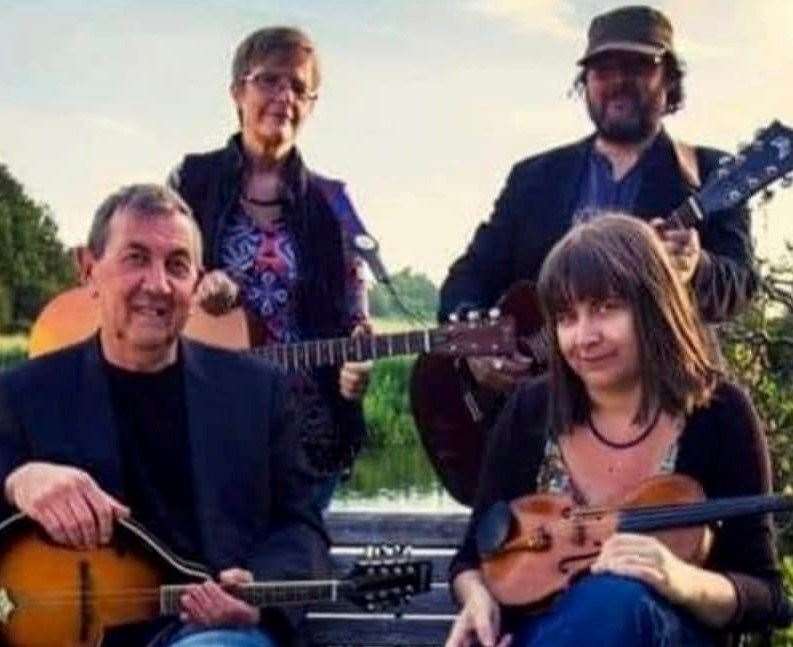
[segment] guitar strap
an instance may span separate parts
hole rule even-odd
[[[695,189],[699,189],[702,185],[695,148],[687,143],[677,140],[672,140],[673,145],[679,168],[684,178],[691,188]]]

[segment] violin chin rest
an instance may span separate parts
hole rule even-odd
[[[476,531],[476,544],[480,556],[486,557],[499,551],[508,539],[512,527],[513,515],[509,504],[504,501],[499,501],[491,506],[482,516],[478,523]]]

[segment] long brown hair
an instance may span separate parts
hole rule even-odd
[[[545,319],[552,350],[550,361],[550,420],[552,431],[559,434],[586,420],[590,412],[590,401],[583,383],[562,357],[556,333],[557,317],[578,302],[590,300],[596,302],[615,297],[624,300],[632,310],[638,346],[642,395],[635,422],[642,423],[659,407],[673,415],[686,414],[709,401],[720,374],[709,356],[703,325],[695,308],[672,266],[656,232],[647,224],[631,216],[609,213],[573,227],[552,249],[542,267],[538,283],[538,297]]]

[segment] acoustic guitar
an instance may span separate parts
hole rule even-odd
[[[222,316],[209,315],[197,306],[189,317],[184,333],[187,337],[210,345],[233,350],[248,350],[271,361],[289,371],[341,364],[347,361],[358,361],[418,353],[442,354],[451,357],[474,355],[511,354],[516,348],[513,321],[508,317],[492,318],[480,321],[453,323],[435,328],[392,333],[274,344],[259,346],[256,329],[243,309],[237,308]],[[32,328],[28,345],[29,357],[36,357],[81,341],[95,333],[99,325],[98,305],[86,287],[77,287],[58,295],[42,310]]]
[[[20,513],[0,523],[0,645],[7,647],[97,647],[106,630],[122,625],[179,614],[181,597],[186,585],[206,581],[210,577],[203,567],[175,556],[139,525],[130,520],[118,520],[112,542],[100,548],[81,550],[54,545],[33,521]],[[344,579],[256,582],[228,589],[233,595],[256,607],[303,605],[313,602],[347,603],[371,612],[397,608],[414,595],[428,591],[431,584],[431,561],[411,561],[398,551],[389,550],[373,558],[356,564]]]
[[[454,498],[465,505],[473,504],[481,461],[485,448],[486,435],[504,401],[504,396],[477,383],[471,374],[463,358],[421,355],[413,366],[410,385],[411,409],[425,449],[442,483]],[[754,141],[734,157],[725,157],[720,165],[706,180],[702,187],[667,217],[672,227],[698,227],[717,212],[737,206],[781,178],[783,187],[790,186],[793,180],[788,174],[793,168],[793,131],[777,121],[758,133]],[[532,283],[527,280],[515,284],[503,295],[497,306],[501,313],[515,320],[519,351],[533,360],[536,376],[544,372],[547,361],[549,345]]]

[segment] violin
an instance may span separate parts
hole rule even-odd
[[[485,584],[498,602],[508,606],[529,606],[541,603],[570,585],[574,579],[586,573],[597,558],[606,539],[618,532],[644,533],[656,537],[681,559],[697,565],[704,563],[709,549],[706,533],[708,523],[735,517],[793,510],[793,497],[777,495],[744,496],[706,500],[702,488],[696,480],[681,474],[652,476],[641,483],[617,505],[590,507],[576,505],[570,496],[553,494],[534,494],[495,504],[484,513],[476,529],[476,544],[482,558],[481,570]]]

